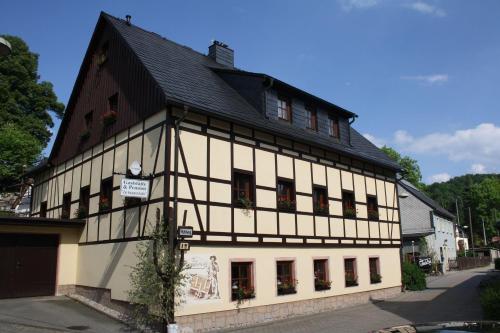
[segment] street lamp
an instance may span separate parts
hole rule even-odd
[[[6,56],[10,54],[11,52],[11,47],[10,43],[6,40],[4,38],[0,37],[0,56]]]
[[[412,240],[412,259],[414,263],[415,261],[415,249],[414,244],[415,246],[415,242],[416,241]]]

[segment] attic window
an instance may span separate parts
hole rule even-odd
[[[115,93],[115,94],[110,97],[109,96],[108,103],[108,111],[111,112],[117,112],[118,110],[118,93]]]
[[[89,111],[85,116],[85,122],[86,128],[87,130],[91,130],[93,121],[93,111]]]
[[[291,122],[291,103],[289,98],[282,96],[278,96],[278,118],[286,121]]]
[[[338,117],[330,116],[329,119],[329,132],[330,136],[335,137],[333,138],[339,139],[340,137],[339,125],[339,121]]]
[[[107,42],[105,42],[101,47],[97,56],[97,62],[99,66],[102,66],[107,61],[108,55],[109,43]]]
[[[307,105],[306,105],[305,109],[306,121],[306,126],[307,128],[312,130],[317,131],[318,126],[317,123],[317,112],[315,108],[311,106]]]

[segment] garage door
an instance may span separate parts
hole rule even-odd
[[[11,234],[0,234],[0,298],[55,295],[56,272],[58,243],[58,235]]]

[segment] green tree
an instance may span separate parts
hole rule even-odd
[[[422,182],[422,175],[417,161],[408,156],[403,156],[395,150],[387,146],[384,146],[380,149],[384,152],[392,159],[398,163],[403,169],[402,173],[402,177],[409,182],[415,186],[420,189],[424,189],[425,185]]]
[[[32,165],[40,154],[42,148],[40,142],[30,134],[13,124],[9,123],[0,127],[0,178],[1,190],[5,191],[7,186],[14,183],[18,180],[19,176],[28,165]]]
[[[185,272],[184,253],[176,250],[173,254],[168,243],[168,228],[160,217],[160,212],[157,208],[156,215],[156,223],[149,239],[138,243],[136,253],[138,260],[137,264],[133,267],[130,276],[131,288],[128,293],[130,302],[133,306],[133,313],[130,317],[131,324],[140,328],[148,327],[153,328],[159,328],[162,332],[166,331],[167,325],[172,323],[174,307],[179,304],[183,296],[182,291],[186,279]]]
[[[58,101],[51,83],[45,81],[39,82],[38,65],[38,55],[30,51],[26,43],[18,37],[3,35],[2,37],[9,41],[12,47],[11,55],[0,57],[0,124],[11,124],[27,135],[22,136],[18,134],[16,142],[19,146],[19,156],[14,148],[9,154],[5,153],[10,159],[1,161],[5,164],[15,164],[16,168],[10,168],[19,173],[24,171],[16,167],[22,163],[28,166],[33,163],[40,152],[47,144],[51,136],[49,129],[54,126],[50,112],[59,117],[63,117],[64,105]],[[33,143],[33,137],[37,143],[33,145],[33,149],[23,149],[29,143]],[[2,180],[2,187],[6,187],[11,184],[3,183],[3,181],[14,179],[10,176]],[[11,129],[5,135],[13,135]],[[21,138],[25,138],[29,141],[23,142]],[[26,156],[31,152],[34,156]],[[18,160],[23,161],[18,164]]]

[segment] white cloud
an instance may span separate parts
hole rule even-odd
[[[446,16],[446,12],[443,10],[437,7],[421,1],[417,1],[407,5],[406,7],[423,14],[430,15],[438,17],[442,17]]]
[[[338,0],[343,10],[348,11],[349,11],[353,9],[362,9],[369,8],[375,6],[379,3],[379,0]]]
[[[404,131],[397,131],[394,137],[394,141],[399,147],[403,151],[420,154],[437,155],[444,155],[450,160],[455,162],[462,161],[470,161],[477,165],[476,168],[480,169],[479,164],[490,170],[500,169],[500,128],[491,123],[482,123],[474,128],[459,130],[452,133],[441,133],[437,132],[415,138]]]
[[[442,84],[448,81],[449,77],[447,74],[433,74],[431,75],[426,75],[406,76],[401,76],[401,79],[406,80],[417,81],[428,85],[441,84]]]
[[[362,135],[376,146],[380,148],[381,147],[385,145],[385,141],[382,139],[376,137],[368,133],[366,133]]]
[[[486,167],[482,164],[478,163],[476,163],[471,165],[471,172],[474,174],[482,174],[486,173]]]
[[[448,173],[439,173],[433,175],[428,178],[428,184],[431,184],[437,182],[439,183],[448,181],[451,177]]]

